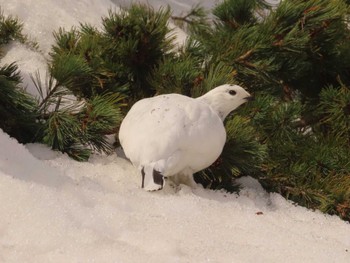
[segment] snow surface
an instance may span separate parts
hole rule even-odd
[[[200,3],[201,6],[207,9],[209,9],[213,7],[221,1],[217,0],[208,0],[204,1],[196,0],[166,0],[168,1],[160,0],[132,0],[134,1],[128,0],[111,0],[118,5],[123,6],[121,7],[128,6],[130,2],[139,3],[143,3],[152,5],[155,9],[169,5],[174,15],[182,15],[184,14],[193,7]]]
[[[81,163],[71,160],[66,156],[48,149],[44,145],[33,144],[24,146],[0,131],[0,262],[120,262],[124,263],[145,262],[294,262],[350,262],[350,225],[337,217],[324,215],[292,204],[279,195],[266,193],[254,179],[247,177],[240,180],[244,187],[240,195],[201,189],[192,190],[185,186],[176,192],[144,192],[140,187],[140,176],[135,168],[119,152],[110,156],[94,155],[89,162]],[[45,69],[45,59],[53,40],[50,33],[59,26],[69,28],[81,21],[100,24],[100,17],[114,4],[106,0],[77,0],[73,1],[37,0],[0,0],[0,5],[4,13],[18,15],[25,24],[25,32],[37,40],[43,52],[39,54],[25,46],[15,43],[10,45],[6,56],[0,63],[17,61],[25,75],[40,68]]]

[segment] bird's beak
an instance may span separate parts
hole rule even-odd
[[[253,101],[254,100],[254,96],[251,95],[244,98],[246,101]]]

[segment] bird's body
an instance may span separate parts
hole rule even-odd
[[[222,120],[231,112],[219,103],[225,104],[218,94],[207,93],[196,99],[178,94],[166,94],[138,101],[130,110],[121,125],[119,135],[120,142],[126,155],[130,160],[141,172],[143,176],[142,186],[147,190],[156,190],[163,187],[163,177],[169,177],[177,175],[185,175],[193,186],[192,174],[210,166],[220,155],[226,140],[226,133]],[[245,90],[238,86],[224,85],[210,91],[213,93],[216,89],[229,90],[234,87],[243,93],[239,101],[235,101],[238,106],[242,104],[249,95]],[[218,101],[213,100],[217,96]]]

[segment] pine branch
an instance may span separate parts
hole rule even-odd
[[[188,12],[188,13],[182,16],[171,16],[171,19],[175,21],[185,22],[186,23],[192,25],[196,23],[198,23],[203,22],[207,14],[207,13],[199,4],[195,6]]]
[[[36,122],[37,112],[38,107],[35,99],[23,90],[21,86],[21,80],[17,66],[13,63],[11,64],[0,67],[0,128],[15,138],[20,142],[24,143],[29,142],[34,142],[36,130],[40,127],[40,124]]]
[[[252,49],[249,50],[244,54],[235,59],[236,62],[241,62],[246,60],[247,59],[253,54],[254,50]]]
[[[38,43],[32,40],[30,40],[28,36],[22,33],[23,27],[23,23],[19,21],[20,20],[16,17],[10,15],[6,17],[3,13],[0,6],[0,45],[4,45],[9,43],[11,41],[16,40],[22,43],[27,45],[30,49],[38,50]]]
[[[2,10],[0,8],[0,43],[1,45],[9,43],[9,41],[17,39],[17,40],[21,40],[24,41],[24,36],[22,35],[23,23],[21,23],[18,19],[18,18],[11,16],[5,17],[3,14]]]

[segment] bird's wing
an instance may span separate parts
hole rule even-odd
[[[214,132],[223,126],[221,121],[206,104],[199,102],[188,97],[176,94],[158,96],[150,99],[141,100],[134,105],[125,118],[121,126],[119,137],[125,153],[135,165],[160,161],[166,162],[176,166],[176,162],[185,162],[180,159],[190,155],[205,153],[209,147],[215,147],[216,142],[211,139]],[[225,136],[220,129],[219,133],[220,141],[223,145],[225,141]]]

